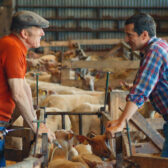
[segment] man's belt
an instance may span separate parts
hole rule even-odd
[[[0,138],[3,134],[4,137],[7,133],[19,130],[22,130],[26,128],[22,127],[19,127],[21,128],[8,129],[4,128],[3,130],[0,130]]]
[[[0,127],[6,127],[10,125],[10,123],[5,121],[0,121]]]

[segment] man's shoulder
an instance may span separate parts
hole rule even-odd
[[[13,48],[16,50],[19,49],[19,46],[16,40],[15,41],[15,37],[14,39],[11,35],[7,35],[1,38],[0,39],[0,49],[9,49],[9,50]]]
[[[168,42],[161,38],[156,38],[153,40],[153,44],[151,46],[152,49],[159,49],[160,48],[161,49],[168,50]]]
[[[158,44],[163,44],[168,45],[168,43],[165,39],[161,38],[156,38],[156,41],[154,41]]]

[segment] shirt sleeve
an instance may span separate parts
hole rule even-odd
[[[161,54],[159,47],[155,46],[152,46],[145,57],[144,57],[141,65],[134,81],[133,86],[131,90],[126,99],[128,101],[134,102],[138,107],[142,106],[146,100],[147,100],[150,95],[150,94],[155,87],[159,78],[159,71],[162,65],[162,61]]]
[[[4,62],[5,72],[6,74],[8,79],[11,78],[24,78],[25,74],[25,60],[24,56],[22,52],[19,48],[12,46],[12,47],[10,46],[9,48],[4,51],[5,57],[5,64]]]

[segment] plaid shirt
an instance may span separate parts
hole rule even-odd
[[[142,59],[141,60],[140,67],[138,71],[131,90],[126,99],[128,101],[134,102],[138,107],[142,106],[147,99],[149,98],[156,111],[162,114],[168,114],[168,43],[158,38],[154,37],[149,40],[149,41],[143,50],[144,51],[143,55],[141,52]]]

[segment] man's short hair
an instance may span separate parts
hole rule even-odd
[[[143,13],[140,13],[136,14],[132,16],[126,20],[125,25],[132,24],[134,24],[134,31],[139,35],[140,35],[145,31],[147,31],[150,37],[156,36],[156,24],[153,18],[148,14]]]
[[[49,27],[49,22],[45,19],[39,15],[31,11],[20,11],[18,12],[17,12],[13,15],[12,20],[11,27],[11,31],[20,32],[22,29],[27,28],[34,26],[38,27],[45,28]]]

